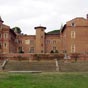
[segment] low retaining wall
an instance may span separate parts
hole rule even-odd
[[[31,58],[32,58],[32,54],[26,54],[28,53],[21,54],[15,53],[12,53],[8,54],[0,54],[0,59],[2,60],[6,59],[15,60],[27,60]]]
[[[87,61],[88,59],[88,54],[80,54],[74,53],[76,54],[71,54],[67,55],[67,56],[66,58],[64,54],[49,54],[51,53],[47,54],[37,54],[23,53],[22,54],[16,53],[11,53],[9,54],[0,54],[0,60],[8,59],[11,60],[56,60],[54,59],[61,60],[74,61],[79,61],[79,60],[83,61]]]
[[[6,59],[15,60],[52,60],[57,58],[58,59],[62,59],[64,56],[64,54],[34,54],[24,53],[20,54],[16,53],[12,53],[8,54],[0,54],[0,59],[2,60]]]

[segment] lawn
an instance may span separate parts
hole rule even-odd
[[[14,73],[0,72],[0,88],[88,88],[88,73]]]

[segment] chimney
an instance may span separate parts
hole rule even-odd
[[[88,21],[88,15],[87,13],[86,18]]]

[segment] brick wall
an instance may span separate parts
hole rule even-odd
[[[71,62],[73,61],[74,63],[77,59],[77,61],[88,61],[88,54],[80,54],[76,53],[68,55],[70,56],[70,58],[66,57],[68,58],[64,59],[64,54],[28,54],[30,53],[18,54],[19,53],[15,54],[17,53],[13,53],[11,54],[0,54],[0,60],[8,59],[11,60],[31,60],[29,61],[34,60],[55,60],[56,59],[64,61],[67,60]]]
[[[66,50],[68,54],[69,53],[76,53],[74,52],[79,53],[83,53],[88,52],[88,20],[81,18],[76,18],[66,23],[66,26],[63,33],[63,50]]]

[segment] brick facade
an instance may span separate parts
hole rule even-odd
[[[3,22],[1,18],[0,19],[0,53],[13,53],[11,52],[15,53],[16,51],[16,42],[15,44],[16,34],[14,33],[15,32],[11,30],[9,26],[3,24]],[[14,46],[15,46],[15,47],[14,48]]]
[[[76,19],[72,19],[72,20],[67,22],[62,30],[63,36],[63,49],[67,51],[67,53],[83,53],[88,52],[88,19],[80,18],[74,18]]]
[[[88,53],[88,17],[87,19],[80,17],[76,17],[78,18],[75,18],[67,22],[64,26],[60,31],[59,33],[50,33],[52,34],[45,33],[45,31],[46,27],[40,26],[34,28],[36,32],[36,35],[29,35],[19,34],[15,33],[11,28],[10,30],[10,27],[6,25],[4,25],[2,20],[0,17],[0,53],[23,53],[21,52],[26,53],[50,53],[51,51],[55,52],[58,51],[56,52],[61,52],[66,51],[68,53]]]

